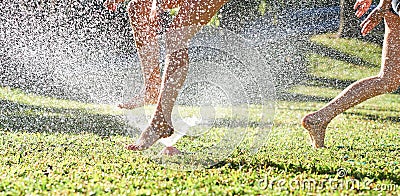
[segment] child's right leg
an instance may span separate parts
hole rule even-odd
[[[185,81],[189,66],[188,63],[188,42],[216,13],[228,0],[184,0],[180,6],[181,8],[173,23],[166,34],[166,51],[167,51],[165,72],[164,72],[160,95],[155,112],[148,128],[142,132],[142,133],[136,144],[127,145],[127,149],[137,151],[145,150],[151,146],[157,141],[162,138],[169,137],[173,132],[171,116],[172,110],[179,92]]]
[[[135,108],[140,107],[146,104],[156,104],[158,99],[161,82],[159,63],[159,47],[157,41],[157,35],[160,27],[159,22],[159,18],[151,19],[150,17],[152,4],[152,0],[132,0],[129,4],[127,10],[129,17],[131,26],[133,30],[135,42],[141,65],[143,76],[145,91],[138,95],[132,98],[130,102],[119,105],[120,108],[132,109]],[[170,9],[178,6],[181,0],[166,0],[164,4],[160,5],[161,8],[166,9]]]
[[[159,27],[157,21],[150,21],[150,14],[152,2],[148,0],[132,0],[128,5],[127,10],[131,26],[133,30],[135,42],[141,65],[143,75],[144,85],[145,88],[143,94],[135,95],[128,103],[120,104],[119,107],[122,108],[131,109],[142,106],[146,104],[156,104],[161,83],[161,79],[159,65],[159,49],[156,38],[158,29]]]

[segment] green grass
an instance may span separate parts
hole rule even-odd
[[[342,39],[332,38],[332,34],[325,34],[323,35],[319,35],[315,36],[310,39],[311,41],[336,50],[340,51],[349,55],[350,56],[355,56],[360,58],[372,64],[380,65],[382,51],[381,53],[381,46],[372,43],[364,42],[360,40],[356,39],[348,39],[340,38]]]
[[[289,92],[296,93],[304,95],[315,96],[319,96],[327,98],[333,98],[341,92],[341,90],[332,88],[325,88],[312,86],[308,86],[298,85],[289,90]]]
[[[24,104],[32,106],[42,107],[47,108],[70,109],[74,109],[83,110],[94,113],[101,114],[122,114],[122,111],[115,110],[115,106],[83,103],[75,101],[58,99],[32,94],[27,94],[22,91],[18,89],[14,89],[2,87],[0,90],[0,100],[6,100],[15,103]]]
[[[198,194],[202,195],[215,194],[242,195],[246,194],[279,195],[291,193],[295,195],[320,194],[370,194],[400,194],[400,186],[395,190],[370,190],[380,188],[392,189],[395,184],[400,185],[400,130],[400,96],[396,94],[383,95],[369,100],[336,117],[328,127],[326,143],[329,148],[316,150],[309,147],[307,134],[300,125],[301,118],[306,114],[323,106],[326,102],[314,101],[305,102],[295,101],[278,101],[273,128],[264,145],[257,154],[250,153],[247,145],[242,145],[220,163],[210,168],[193,171],[172,170],[162,166],[148,156],[150,152],[137,153],[125,150],[123,145],[135,142],[136,138],[127,133],[125,122],[121,115],[125,112],[112,106],[81,103],[68,100],[62,100],[29,94],[17,89],[0,88],[0,155],[0,194],[5,195],[36,194],[66,194],[79,193],[91,195],[100,194],[140,194],[144,195],[157,194]],[[342,80],[357,80],[373,73],[361,65],[350,64],[315,54],[309,54],[311,67],[315,67],[322,62],[330,62],[330,66],[338,66],[321,71],[310,69],[311,75]],[[352,51],[360,41],[337,39],[333,41],[329,37],[319,36],[318,42],[347,54],[367,59],[374,59],[377,53],[359,52]],[[310,86],[303,84],[292,88],[288,92],[308,96],[322,97],[332,99],[342,90],[336,87]],[[209,142],[187,137],[180,140],[177,146],[187,149],[196,150],[196,146],[208,144],[228,130],[218,128],[208,133]],[[251,133],[256,132],[261,121],[259,114],[260,106],[252,105],[248,116],[251,123],[248,129],[244,129],[238,124],[239,131]],[[234,122],[240,120],[242,114],[230,118],[229,111],[219,107],[217,119]],[[299,187],[297,183],[307,183],[313,180],[320,183],[325,182],[325,187]],[[360,186],[355,189],[345,185],[337,187],[338,183],[350,183],[352,179],[360,182]],[[197,115],[198,111],[182,107],[180,111],[189,117]],[[337,173],[337,169],[346,169],[347,175],[342,179]],[[341,66],[347,67],[348,75],[343,72],[337,73]],[[370,47],[367,43],[362,47]],[[371,55],[366,57],[361,54]],[[355,74],[349,72],[360,72]]]
[[[310,74],[316,77],[341,80],[346,81],[352,81],[367,77],[373,76],[378,74],[380,70],[381,52],[381,47],[375,44],[365,42],[355,39],[343,39],[331,38],[333,35],[327,34],[325,35],[318,35],[311,38],[310,40],[315,43],[332,50],[336,50],[348,57],[355,57],[360,59],[370,65],[362,64],[356,64],[346,61],[346,59],[338,59],[330,57],[329,54],[325,55],[312,53],[308,54],[309,68]]]
[[[357,79],[373,76],[379,74],[379,67],[368,67],[357,65],[343,61],[331,59],[331,58],[316,54],[310,54],[308,58],[311,66],[309,67],[310,71],[314,76],[319,77],[332,79],[347,80],[359,80]],[[335,72],[335,75],[331,74]]]

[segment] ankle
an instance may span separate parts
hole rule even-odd
[[[325,115],[319,111],[316,112],[312,113],[311,113],[307,115],[303,118],[302,123],[306,125],[325,125],[329,123],[330,121],[330,119]]]

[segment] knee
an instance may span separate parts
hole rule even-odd
[[[390,93],[395,91],[399,89],[400,85],[400,75],[390,74],[392,75],[386,74],[382,74],[384,75],[379,76],[379,81],[380,85],[379,85],[385,93]]]

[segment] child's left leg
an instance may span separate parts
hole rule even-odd
[[[368,78],[358,81],[347,88],[333,100],[321,109],[304,117],[302,124],[304,128],[308,130],[313,144],[316,148],[324,147],[324,141],[326,128],[330,121],[338,115],[348,109],[366,100],[379,95],[392,92],[398,89],[400,85],[400,17],[390,12],[385,14],[385,35],[382,53],[382,66],[381,71],[378,76]]]

